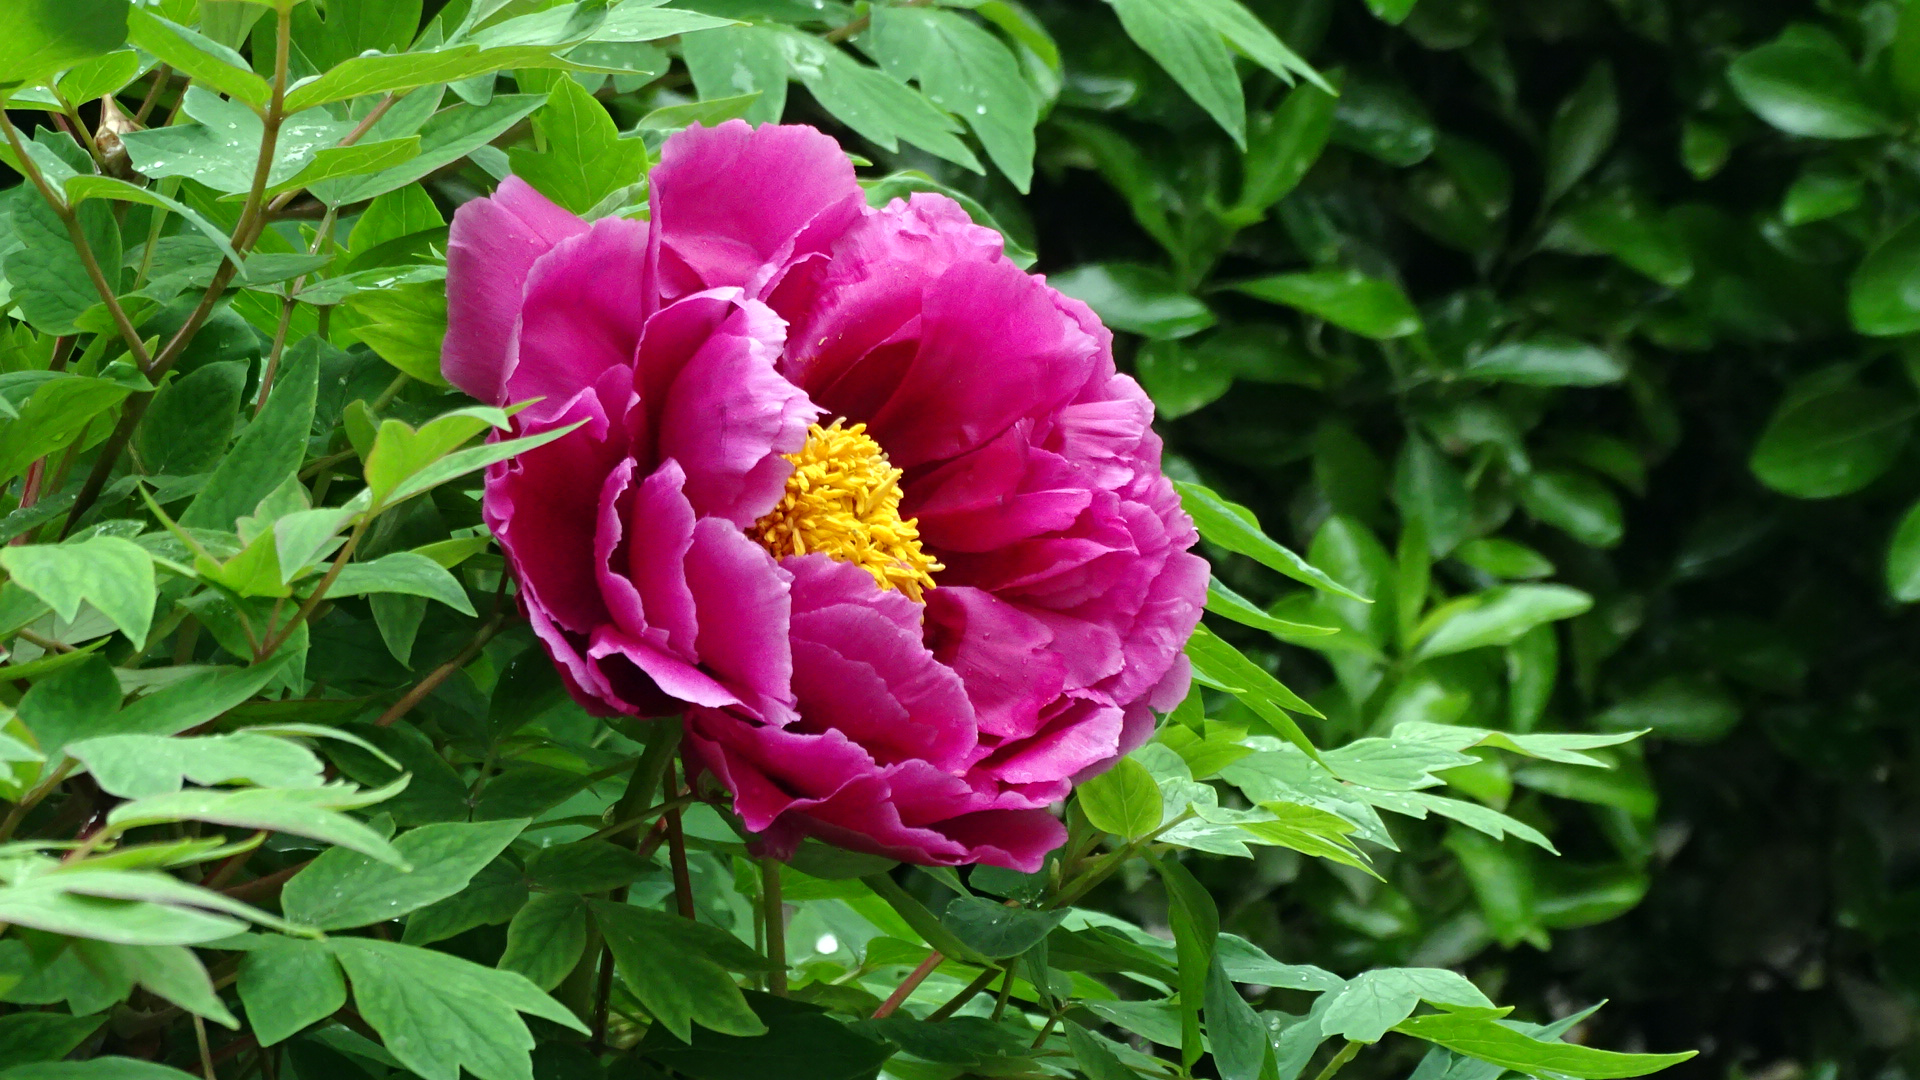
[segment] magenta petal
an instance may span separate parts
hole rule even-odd
[[[447,254],[448,331],[443,345],[442,372],[450,383],[483,402],[501,405],[510,364],[509,348],[521,306],[524,285],[534,262],[564,240],[588,229],[586,223],[554,204],[517,177],[508,176],[493,196],[469,201],[457,210],[451,225]]]
[[[938,661],[922,642],[919,626],[888,618],[877,601],[885,594],[867,573],[816,555],[784,561],[794,575],[798,594],[801,582],[811,579],[808,600],[819,599],[819,579],[828,576],[848,584],[840,602],[802,610],[797,602],[792,624],[795,693],[805,730],[838,730],[863,746],[883,765],[914,760],[956,772],[964,768],[976,744],[973,710],[959,675]],[[837,570],[853,570],[850,578]]]
[[[562,404],[553,427],[585,420],[583,427],[496,467],[489,479],[483,505],[487,522],[509,555],[528,606],[540,608],[566,629],[584,635],[610,617],[601,598],[593,565],[602,484],[621,459],[622,443],[613,439],[600,399],[589,389]]]
[[[538,416],[582,387],[592,385],[609,367],[631,367],[644,316],[643,278],[647,224],[622,218],[602,218],[583,233],[566,239],[535,261],[527,275],[515,344],[517,351],[506,379],[506,394],[511,401],[545,398],[528,414]]]
[[[774,508],[793,469],[783,456],[802,449],[809,425],[822,411],[774,369],[784,340],[784,324],[763,304],[747,301],[722,323],[685,365],[667,393],[659,418],[657,452],[679,461],[686,470],[686,493],[698,514],[723,518],[745,529]]]
[[[1097,342],[1061,317],[1047,288],[1009,262],[957,264],[929,286],[922,315],[919,352],[897,391],[868,423],[898,468],[951,458],[985,443],[1023,417],[1044,415],[1066,402],[1089,379],[1097,359]]]
[[[697,653],[703,667],[741,694],[741,700],[761,713],[791,701],[792,657],[789,636],[790,606],[788,572],[777,566],[771,555],[723,519],[708,518],[697,521],[685,563],[687,580],[699,614]]]
[[[1000,738],[1030,736],[1037,728],[1039,710],[1058,696],[1064,687],[1066,662],[1052,647],[1054,636],[1046,625],[989,593],[971,587],[939,587],[927,594],[927,619],[936,655],[960,675],[975,709],[982,732]]]
[[[1097,763],[1109,761],[1116,756],[1123,725],[1123,709],[1095,700],[1063,697],[1039,735],[1007,746],[979,766],[1000,780],[1013,783],[1040,782],[1073,775]]]
[[[627,551],[627,574],[644,608],[647,627],[663,633],[669,650],[683,656],[695,656],[699,620],[693,594],[688,584],[685,559],[692,545],[696,517],[682,490],[685,477],[677,462],[667,460],[636,488],[630,507],[630,528],[634,539]]]
[[[1036,873],[1044,867],[1046,855],[1066,842],[1068,835],[1065,825],[1047,810],[1034,809],[984,811],[948,819],[939,824],[939,831],[969,849],[968,862],[1001,867],[1025,873]]]
[[[737,119],[710,129],[695,125],[669,138],[651,175],[653,219],[660,231],[662,275],[698,283],[696,287],[738,286],[759,298],[795,259],[822,252],[861,215],[865,205],[850,162],[834,140],[805,125],[753,127]]]

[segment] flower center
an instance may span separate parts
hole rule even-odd
[[[750,534],[778,558],[820,552],[832,559],[855,564],[869,572],[882,588],[896,589],[918,602],[924,602],[923,592],[934,587],[932,573],[944,567],[923,551],[914,518],[903,520],[899,515],[901,470],[892,467],[880,445],[865,433],[864,423],[845,427],[836,419],[830,427],[811,425],[807,441],[798,453],[784,456],[795,465],[779,504],[751,527]]]

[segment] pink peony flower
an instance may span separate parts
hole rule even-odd
[[[1150,403],[1132,379],[1115,371],[1108,334],[1088,308],[1007,261],[999,238],[944,197],[923,195],[870,210],[838,144],[811,128],[732,123],[673,136],[652,176],[652,221],[574,218],[515,178],[457,212],[451,231],[444,372],[456,386],[489,403],[541,399],[515,419],[522,434],[578,423],[576,431],[490,471],[484,513],[517,572],[528,617],[577,699],[600,714],[685,715],[688,759],[733,792],[735,813],[778,854],[809,834],[835,844],[925,864],[985,863],[1033,871],[1065,835],[1052,810],[1073,784],[1140,744],[1189,686],[1182,646],[1199,618],[1207,575],[1193,527],[1160,469]]]

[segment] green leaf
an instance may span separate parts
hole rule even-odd
[[[1199,1017],[1206,996],[1220,928],[1218,910],[1210,894],[1175,857],[1149,854],[1148,859],[1160,876],[1168,897],[1169,921],[1174,935],[1178,974],[1177,983],[1181,1028],[1181,1062],[1188,1068],[1203,1054]]]
[[[1581,615],[1593,606],[1590,594],[1562,585],[1525,584],[1502,586],[1449,603],[1428,616],[1417,635],[1416,659],[1429,659],[1483,647],[1510,645],[1536,626]]]
[[[178,519],[184,528],[231,529],[240,517],[253,512],[262,499],[296,476],[305,458],[309,433],[312,426],[319,379],[321,339],[313,336],[289,347],[281,361],[281,370],[264,406],[221,461],[202,490]]]
[[[1849,212],[1862,204],[1866,195],[1865,179],[1857,173],[1814,164],[1803,170],[1786,192],[1781,207],[1781,219],[1790,225],[1797,226],[1834,217]]]
[[[262,1045],[274,1045],[334,1014],[346,1003],[347,991],[343,975],[327,946],[322,942],[275,936],[262,936],[255,947],[244,955],[238,973],[238,992],[245,1009],[248,1026]]]
[[[325,148],[317,151],[309,162],[292,175],[271,185],[264,194],[270,197],[315,186],[329,180],[367,174],[397,167],[417,156],[420,151],[420,137],[411,135],[407,137],[358,142],[350,146]]]
[[[243,261],[231,246],[227,232],[195,210],[158,192],[113,177],[93,175],[78,175],[66,181],[63,192],[70,204],[77,205],[91,198],[101,198],[156,207],[179,215],[207,238],[220,253],[238,266]]]
[[[1108,771],[1079,784],[1077,790],[1080,809],[1095,827],[1125,839],[1136,839],[1151,832],[1161,824],[1163,800],[1154,778],[1142,764],[1128,757],[1119,759]]]
[[[1855,270],[1849,286],[1849,310],[1854,327],[1862,333],[1874,336],[1894,336],[1920,331],[1920,221],[1912,221],[1891,232],[1872,249]]]
[[[1102,1038],[1089,1032],[1077,1023],[1069,1020],[1063,1025],[1068,1048],[1080,1070],[1091,1080],[1135,1080],[1136,1074],[1123,1063]]]
[[[1661,737],[1681,742],[1702,744],[1715,742],[1722,738],[1740,721],[1740,704],[1723,688],[1709,678],[1700,675],[1672,674],[1616,704],[1595,718],[1596,726],[1617,730],[1636,731],[1650,730]]]
[[[188,28],[139,8],[133,8],[127,15],[128,36],[132,43],[157,57],[181,74],[189,76],[195,84],[225,93],[237,100],[255,106],[265,106],[272,90],[265,79],[254,73],[240,54]]]
[[[1465,977],[1448,970],[1428,968],[1389,968],[1366,971],[1330,994],[1331,1000],[1320,1022],[1323,1032],[1363,1043],[1375,1042],[1408,1017],[1420,1002],[1492,1009],[1492,1002]]]
[[[343,858],[349,850],[398,864],[404,859],[377,831],[338,811],[379,802],[404,786],[368,791],[338,783],[314,789],[250,789],[234,790],[190,789],[171,794],[150,796],[121,804],[108,815],[109,824],[121,829],[180,821],[201,821],[305,836],[336,844]]]
[[[1218,320],[1200,299],[1180,289],[1169,274],[1155,267],[1133,263],[1100,263],[1080,266],[1049,278],[1049,284],[1070,296],[1089,304],[1102,321],[1112,328],[1160,340],[1183,338],[1208,328]]]
[[[77,332],[74,320],[101,301],[65,226],[52,207],[34,193],[15,200],[10,219],[14,235],[21,245],[4,256],[4,275],[13,290],[11,300],[34,328],[48,334],[65,335]],[[111,275],[120,262],[121,236],[110,207],[95,203],[77,208],[84,235],[99,264]]]
[[[578,214],[584,214],[608,195],[643,178],[649,157],[643,141],[623,138],[603,105],[571,78],[561,78],[543,110],[535,114],[536,126],[547,142],[544,153],[520,146],[508,152],[514,173],[559,204]]]
[[[1021,193],[1027,192],[1031,178],[1038,105],[1014,54],[989,32],[959,14],[934,8],[889,7],[874,8],[870,33],[862,38],[884,70],[901,81],[916,80],[931,102],[961,117],[971,127],[993,161]]]
[[[1346,587],[1290,550],[1263,534],[1251,510],[1225,499],[1210,489],[1196,483],[1175,481],[1184,508],[1206,540],[1223,548],[1246,556],[1286,576],[1324,591],[1365,603],[1371,601]]]
[[[309,749],[289,740],[251,734],[167,738],[148,735],[113,735],[76,741],[67,747],[68,754],[81,761],[103,790],[126,799],[179,791],[184,777],[201,786],[244,782],[259,786],[318,788],[324,784],[322,763]]]
[[[1896,530],[1887,555],[1885,572],[1888,590],[1897,601],[1908,603],[1920,599],[1920,504],[1915,504],[1902,518]]]
[[[295,926],[223,894],[183,882],[161,871],[100,869],[84,865],[40,875],[0,890],[0,917],[13,924],[94,940],[137,945],[196,945],[245,930],[247,920],[285,931],[299,931]]]
[[[24,472],[33,460],[53,454],[83,440],[110,410],[123,401],[134,387],[121,380],[62,373],[31,371],[0,377],[0,398],[18,414],[10,421],[0,423],[0,476],[9,479]]]
[[[105,1022],[106,1015],[76,1016],[27,1011],[0,1017],[0,1070],[36,1062],[55,1062],[72,1052]]]
[[[1476,356],[1466,365],[1465,374],[1474,378],[1539,386],[1598,386],[1618,382],[1627,375],[1627,365],[1616,356],[1597,347],[1570,337],[1544,336],[1499,345]]]
[[[420,381],[435,386],[447,385],[438,365],[446,328],[447,302],[444,281],[422,281],[358,290],[347,301],[347,306],[364,321],[354,330],[361,340],[395,368]]]
[[[1290,306],[1363,336],[1379,340],[1392,340],[1421,332],[1422,326],[1419,316],[1397,284],[1353,270],[1320,270],[1276,275],[1233,284],[1233,290],[1274,303]]]
[[[1561,105],[1548,132],[1544,201],[1548,203],[1556,201],[1597,165],[1613,141],[1618,127],[1619,108],[1612,66],[1601,60],[1590,69],[1585,79]]]
[[[764,1080],[775,1075],[784,1080],[870,1080],[895,1052],[895,1047],[823,1011],[819,1006],[760,993],[748,994],[753,1010],[765,1024],[764,1033],[748,1037],[716,1033],[696,1027],[689,1043],[678,1040],[657,1023],[642,1044],[643,1056],[693,1080]],[[927,1042],[939,1041],[941,1034],[929,1031]],[[892,1029],[888,1024],[876,1025],[881,1033]]]
[[[1880,134],[1891,126],[1887,117],[1868,100],[1861,76],[1844,47],[1826,31],[1796,24],[1773,41],[1738,56],[1728,67],[1727,79],[1743,102],[1770,124],[1790,134],[1827,139],[1850,139]]]
[[[778,42],[792,76],[806,86],[823,108],[865,138],[892,152],[902,140],[977,173],[984,171],[975,156],[955,135],[961,130],[959,123],[920,93],[882,70],[858,63],[848,54],[808,35],[783,30]]]
[[[781,36],[775,30],[755,25],[719,28],[690,34],[681,39],[681,53],[701,99],[709,101],[727,99],[749,93],[759,96],[739,114],[752,124],[777,123],[784,112],[788,86],[788,67]]]
[[[328,596],[354,596],[378,593],[414,595],[436,600],[468,616],[476,614],[464,588],[454,576],[429,557],[413,552],[395,552],[370,562],[347,564],[329,589]]]
[[[1242,192],[1235,211],[1242,220],[1253,220],[1294,190],[1320,156],[1330,136],[1338,100],[1335,94],[1318,86],[1305,85],[1294,88],[1274,112],[1257,116],[1251,125],[1242,171]]]
[[[1067,910],[1043,911],[1019,907],[1009,907],[988,898],[975,896],[958,896],[948,903],[941,916],[941,923],[980,954],[992,959],[1020,956],[1041,942],[1068,914]],[[1153,814],[1157,825],[1158,808],[1156,804]],[[1158,791],[1154,788],[1154,799],[1158,802]]]
[[[1318,717],[1319,713],[1271,675],[1203,626],[1197,628],[1184,649],[1193,665],[1195,678],[1203,683],[1232,693],[1264,720],[1279,734],[1311,756],[1317,756],[1317,751],[1288,714],[1292,711]]]
[[[1761,434],[1749,462],[1756,477],[1773,490],[1801,499],[1829,498],[1858,491],[1890,469],[1906,442],[1918,407],[1904,396],[1853,384],[1843,369],[1832,368],[1816,373],[1790,389]]]
[[[1334,116],[1333,141],[1401,169],[1417,164],[1432,156],[1439,141],[1439,131],[1421,100],[1399,82],[1355,75],[1344,80]]]
[[[585,1034],[589,1030],[571,1013],[517,973],[487,968],[448,954],[367,938],[335,937],[328,944],[350,979],[356,1008],[403,1066],[427,1080],[458,1080],[462,1067],[480,1080],[524,1080],[530,1073],[529,1052],[536,1042],[518,1013],[525,1012]]]
[[[282,656],[245,668],[220,666],[182,672],[179,678],[127,705],[113,721],[94,729],[102,734],[174,735],[217,718],[256,695],[284,670],[288,660]]]
[[[134,984],[192,1013],[234,1029],[239,1029],[240,1023],[223,1004],[204,966],[191,949],[180,945],[146,946],[83,941],[74,945],[89,968],[111,980]]]
[[[233,419],[238,413],[248,374],[248,365],[242,361],[209,363],[169,382],[154,396],[137,430],[135,444],[142,459],[156,475],[186,476],[213,470],[232,437]]]
[[[82,1061],[53,1061],[15,1066],[0,1073],[0,1080],[196,1080],[191,1074],[149,1061],[115,1056],[104,1056]]]
[[[517,972],[542,989],[551,991],[574,968],[589,941],[588,910],[580,896],[567,892],[535,893],[509,922],[505,950],[498,963],[499,968]]]
[[[631,850],[603,840],[586,840],[543,848],[527,858],[525,872],[528,880],[539,886],[584,894],[605,892],[632,884],[651,865]],[[550,672],[551,666],[542,655],[532,659]],[[556,692],[559,688],[556,680],[553,685]],[[496,692],[496,705],[501,696]]]
[[[433,114],[417,132],[420,139],[420,154],[400,165],[371,174],[324,181],[313,186],[310,193],[328,205],[341,206],[366,200],[404,187],[425,176],[459,160],[492,141],[545,102],[544,94],[495,95],[485,106],[458,105]],[[414,133],[383,130],[384,121],[370,129],[366,138],[381,139]],[[395,119],[391,111],[385,121]]]
[[[12,0],[0,9],[0,92],[44,81],[49,75],[120,48],[127,41],[128,7],[124,0]]]
[[[1232,53],[1220,33],[1196,9],[1201,6],[1188,0],[1109,0],[1128,35],[1172,76],[1175,80],[1243,149],[1245,145],[1244,100]]]
[[[1513,1029],[1486,1011],[1457,1011],[1410,1018],[1397,1023],[1392,1029],[1480,1060],[1536,1075],[1547,1074],[1602,1080],[1642,1076],[1694,1058],[1696,1050],[1670,1054],[1624,1054],[1556,1041],[1540,1041]]]
[[[76,544],[13,546],[0,549],[0,561],[15,583],[47,602],[60,617],[70,622],[75,619],[83,602],[90,604],[135,644],[144,647],[157,598],[152,559],[148,552],[130,541],[112,536],[96,536]]]
[[[41,680],[24,694],[17,708],[18,717],[32,733],[40,750],[50,760],[57,761],[68,742],[97,732],[112,721],[119,709],[123,693],[112,666],[102,657],[91,656]]]
[[[1522,482],[1519,492],[1521,505],[1535,518],[1560,529],[1581,542],[1594,547],[1609,548],[1619,543],[1624,533],[1624,514],[1617,497],[1603,482],[1585,471],[1569,469],[1543,469],[1533,473]]]
[[[518,868],[502,856],[484,867],[461,892],[416,911],[408,917],[401,940],[408,944],[426,945],[451,938],[477,927],[507,923],[529,899],[529,889]]]
[[[291,920],[323,930],[350,928],[394,919],[460,892],[478,872],[500,854],[527,825],[525,819],[473,823],[445,823],[425,825],[398,835],[392,845],[399,864],[412,867],[411,871],[341,847],[323,853],[289,881],[282,892],[283,909]]]
[[[1211,964],[1205,990],[1204,1011],[1207,1033],[1221,1080],[1260,1080],[1263,1074],[1275,1069],[1274,1052],[1266,1023],[1241,994],[1221,957],[1216,953]]]
[[[738,950],[761,966],[766,962],[732,936],[713,928],[671,915],[625,904],[589,901],[593,916],[612,952],[621,977],[656,1021],[684,1043],[693,1040],[692,1024],[727,1035],[754,1036],[768,1029],[749,1007],[732,977],[724,969],[729,966],[746,966]]]

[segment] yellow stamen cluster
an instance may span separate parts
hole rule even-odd
[[[796,466],[778,505],[753,525],[750,534],[778,558],[820,552],[835,560],[856,564],[872,575],[882,588],[896,589],[918,602],[924,602],[924,591],[934,587],[932,573],[944,568],[922,550],[916,520],[899,517],[901,470],[892,467],[880,445],[867,434],[864,423],[844,428],[838,419],[830,427],[812,426],[800,452],[785,456]]]

